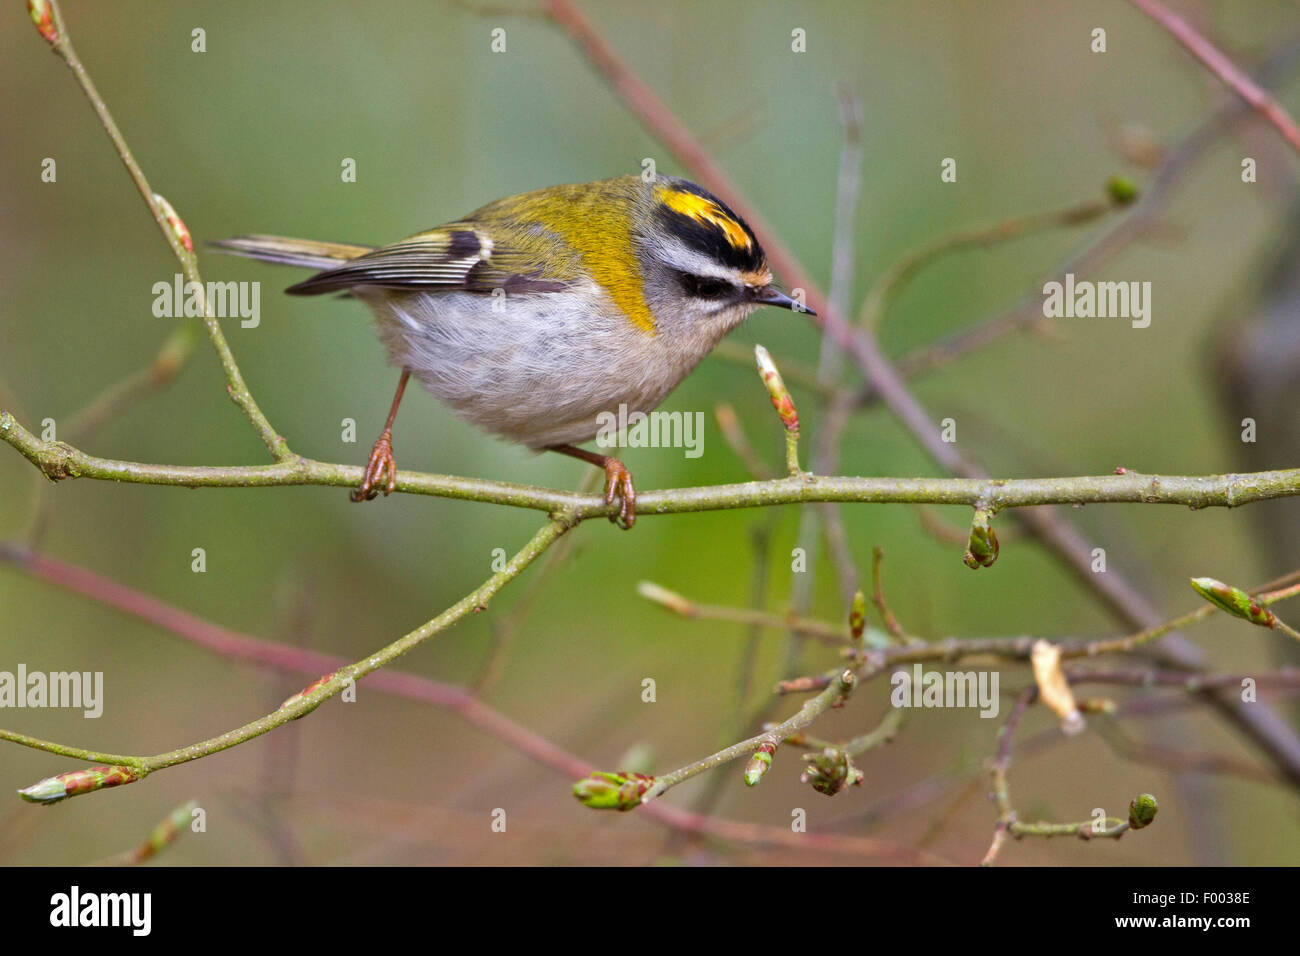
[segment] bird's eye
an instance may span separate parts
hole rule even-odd
[[[687,294],[697,298],[706,299],[718,299],[729,298],[735,294],[736,288],[733,284],[725,280],[695,275],[683,272],[679,274],[682,287]]]

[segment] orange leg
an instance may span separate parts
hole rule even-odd
[[[631,474],[621,461],[612,457],[605,456],[569,445],[560,445],[548,449],[592,464],[604,469],[606,474],[605,501],[607,505],[613,505],[616,496],[621,499],[621,504],[618,512],[609,516],[611,521],[617,523],[625,530],[630,529],[635,523],[636,517],[635,510],[636,496]]]
[[[385,497],[396,489],[396,466],[392,445],[392,427],[410,375],[409,370],[403,370],[384,429],[372,448],[371,454],[360,487],[350,493],[351,501],[358,502],[373,499],[378,494],[381,486]]]

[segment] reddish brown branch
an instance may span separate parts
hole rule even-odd
[[[1300,129],[1284,108],[1208,40],[1199,33],[1186,21],[1155,0],[1131,0],[1131,2],[1159,24],[1180,42],[1238,96],[1256,110],[1283,135],[1293,149],[1300,153]]]
[[[35,577],[153,624],[226,659],[268,666],[276,669],[312,675],[331,672],[348,663],[345,658],[268,641],[228,629],[86,569],[40,554],[9,546],[0,548],[0,561],[7,561]],[[380,669],[366,676],[367,687],[450,711],[538,763],[569,778],[581,778],[591,771],[592,765],[480,701],[466,688],[390,669]],[[692,813],[661,801],[642,808],[641,812],[677,830],[755,845],[779,845],[818,852],[836,852],[912,865],[947,863],[940,857],[897,844],[870,838],[850,838],[829,834],[797,833],[782,829]]]

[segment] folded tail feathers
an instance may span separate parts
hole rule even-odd
[[[371,251],[374,247],[265,235],[249,235],[210,241],[206,244],[227,253],[268,262],[317,269],[332,269],[345,262]]]

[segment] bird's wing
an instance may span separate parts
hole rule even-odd
[[[348,290],[359,285],[411,291],[461,290],[487,293],[499,288],[511,293],[560,291],[568,286],[573,274],[567,256],[546,257],[537,236],[512,231],[499,243],[472,222],[461,222],[442,226],[357,256],[340,266],[319,273],[285,290],[290,294],[309,295]]]

